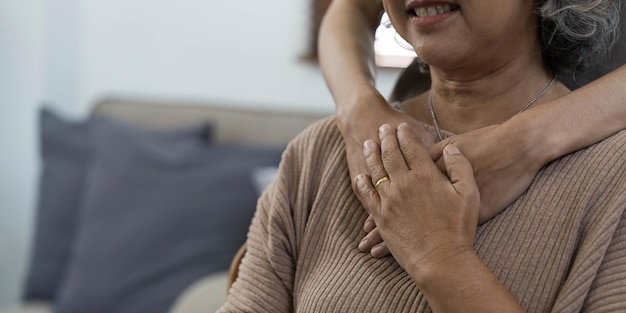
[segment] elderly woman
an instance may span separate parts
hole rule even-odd
[[[576,91],[546,102],[547,106],[535,106],[501,124],[450,137],[428,148],[433,157],[439,157],[444,146],[452,142],[460,146],[474,167],[474,171],[481,194],[481,222],[495,215],[525,190],[538,170],[549,161],[597,142],[626,127],[626,91],[623,87],[626,79],[626,40],[622,40],[611,52],[611,57],[601,65],[583,73],[578,72],[558,77],[565,79],[568,86],[578,87],[580,83],[590,81],[616,67],[621,68]],[[347,157],[353,179],[366,168],[361,151],[363,141],[374,135],[380,125],[384,123],[396,125],[406,121],[417,131],[422,131],[412,117],[391,108],[374,87],[373,31],[379,24],[382,5],[379,1],[361,0],[333,0],[320,30],[320,63],[337,106],[338,124],[346,143]],[[403,72],[391,96],[391,100],[404,100],[423,91],[429,81],[419,71],[418,61]],[[381,238],[375,230],[369,234],[361,247],[367,252]],[[375,257],[384,256],[387,251],[382,244],[371,251]],[[431,143],[430,135],[422,135],[424,144]],[[366,229],[371,231],[372,223],[368,219]],[[622,23],[621,31],[626,33],[626,23]],[[626,20],[626,12],[622,12],[622,21]]]
[[[248,236],[248,250],[222,312],[430,312],[605,312],[626,309],[626,217],[622,217],[626,208],[626,133],[620,132],[595,145],[553,161],[538,172],[529,189],[498,215],[476,228],[479,216],[480,197],[470,164],[456,145],[447,145],[443,154],[447,176],[441,173],[415,133],[404,123],[395,128],[384,124],[379,131],[380,146],[369,139],[363,147],[369,175],[358,175],[356,185],[393,257],[375,259],[357,249],[362,233],[361,227],[367,215],[351,188],[344,143],[333,117],[315,124],[291,143],[284,154],[277,179],[262,196]],[[577,6],[554,7],[563,1],[543,1],[539,9],[532,0],[440,2],[383,0],[395,29],[414,47],[421,60],[430,66],[432,89],[402,103],[400,107],[437,137],[443,138],[503,122],[529,107],[564,95],[570,91],[555,79],[555,72],[582,66],[581,58],[558,59],[559,53],[588,55],[599,46],[594,38],[587,44],[572,44],[568,36],[584,18],[602,22],[618,14],[619,0],[593,1]],[[554,23],[556,15],[578,13],[570,22]],[[551,36],[539,36],[538,28]],[[610,34],[611,28],[599,32]]]

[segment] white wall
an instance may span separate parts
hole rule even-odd
[[[82,14],[84,36],[81,45],[84,68],[82,72],[80,103],[87,105],[103,93],[154,94],[171,97],[184,97],[226,100],[249,106],[270,106],[295,110],[332,111],[333,105],[317,66],[300,62],[299,57],[305,52],[308,40],[308,18],[309,0],[284,1],[276,0],[255,3],[227,0],[191,0],[169,1],[137,0],[85,1]]]
[[[42,95],[44,71],[43,66],[44,20],[44,0],[19,1],[9,0],[0,0],[0,158],[0,306],[16,299],[20,286],[30,235],[38,163],[36,159],[36,132],[37,134],[35,108]]]
[[[298,61],[307,46],[309,0],[271,0],[261,3],[224,0],[0,0],[0,146],[2,150],[0,154],[0,308],[16,301],[27,260],[38,171],[36,117],[40,102],[46,101],[70,116],[83,116],[96,100],[106,95],[123,95],[156,98],[162,97],[206,101],[217,100],[241,106],[319,112],[332,112],[333,104],[317,66]],[[384,94],[388,92],[397,72],[385,71],[378,80]]]

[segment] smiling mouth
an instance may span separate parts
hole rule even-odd
[[[459,6],[455,4],[437,4],[439,5],[434,5],[423,7],[419,7],[408,11],[409,14],[415,16],[420,17],[424,17],[433,16],[450,12],[458,10]]]

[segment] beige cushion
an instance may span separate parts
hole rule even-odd
[[[187,288],[175,302],[169,313],[201,313],[214,312],[218,310],[226,300],[227,295],[228,271],[217,273],[201,279]],[[0,313],[53,313],[52,304],[45,302],[27,302],[18,307],[0,309]]]
[[[53,312],[51,303],[45,302],[28,302],[23,304],[19,307],[11,308],[5,308],[0,310],[0,313],[49,313]]]
[[[171,310],[170,313],[204,313],[217,311],[226,300],[227,296],[227,290],[228,272],[221,272],[201,279],[186,289],[176,301]]]
[[[272,146],[283,146],[309,125],[327,115],[323,114],[296,112],[285,112],[257,109],[248,109],[233,107],[226,104],[206,103],[162,102],[121,99],[105,99],[98,103],[91,112],[93,116],[104,115],[123,120],[150,129],[171,129],[183,126],[195,125],[210,121],[216,122],[215,141],[219,143],[233,143]]]

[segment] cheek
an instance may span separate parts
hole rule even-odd
[[[407,19],[407,15],[405,11],[405,7],[404,3],[397,0],[383,0],[383,5],[386,12],[395,30],[402,36],[405,31],[406,23]],[[368,1],[373,1],[371,0],[365,0]]]
[[[515,14],[510,14],[507,12],[501,12],[498,14],[486,14],[485,12],[493,12],[493,8],[491,11],[486,11],[484,10],[476,12],[481,14],[465,14],[466,22],[464,33],[469,38],[473,38],[476,44],[481,45],[488,45],[500,41],[504,38],[510,38],[514,29],[515,25],[520,18]]]
[[[467,19],[472,19],[468,23],[477,33],[484,34],[487,40],[495,40],[498,38],[514,37],[520,34],[524,34],[529,27],[529,18],[534,16],[534,8],[533,1],[527,0],[501,0],[497,1],[490,1],[480,2],[480,4],[472,8],[472,13],[467,15]],[[493,8],[499,8],[496,12]]]

